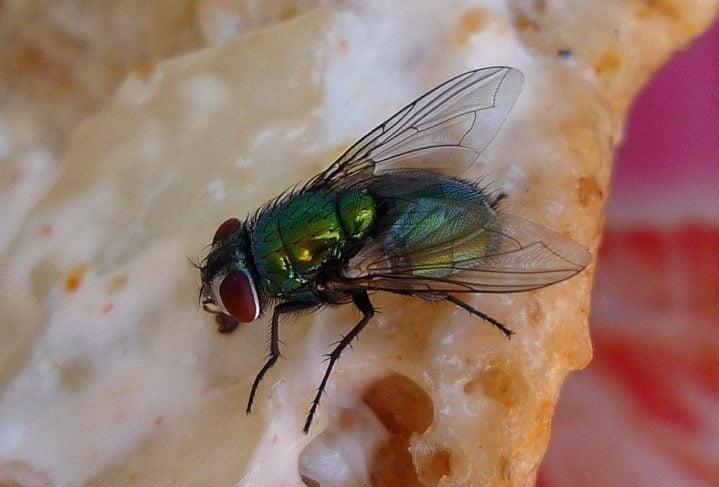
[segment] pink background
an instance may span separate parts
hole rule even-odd
[[[719,22],[715,22],[712,29],[693,43],[687,50],[680,52],[657,74],[636,101],[625,129],[625,139],[618,151],[608,209],[608,224],[640,221],[668,222],[690,219],[709,220],[715,224],[719,222],[719,115]]]
[[[719,22],[686,51],[677,54],[653,80],[633,107],[623,146],[619,149],[607,215],[606,232],[599,256],[590,322],[595,354],[593,362],[586,370],[571,375],[563,389],[553,427],[553,437],[537,483],[540,487],[649,486],[719,486]]]

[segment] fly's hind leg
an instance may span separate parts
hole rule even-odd
[[[270,332],[269,354],[265,363],[257,375],[252,386],[245,413],[250,414],[258,386],[267,371],[273,367],[281,354],[279,347],[280,340],[279,335],[279,320],[281,315],[285,314],[298,312],[317,307],[317,303],[301,301],[292,301],[279,304],[274,308]]]
[[[360,292],[353,295],[353,302],[363,315],[359,322],[353,327],[347,335],[343,336],[334,349],[327,356],[328,360],[328,364],[325,372],[316,394],[314,398],[302,431],[306,434],[309,430],[321,398],[333,368],[343,351],[358,335],[374,315],[375,311],[366,292]]]
[[[458,306],[467,311],[471,314],[478,316],[484,320],[491,324],[497,328],[501,331],[509,338],[515,333],[503,324],[490,316],[476,309],[452,295],[448,295],[444,298],[448,301]]]

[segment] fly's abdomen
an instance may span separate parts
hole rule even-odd
[[[501,241],[501,223],[487,196],[477,185],[463,181],[441,178],[428,174],[409,174],[400,176],[391,176],[373,185],[372,190],[377,192],[385,210],[378,222],[386,237],[386,250],[397,266],[405,266],[415,269],[411,272],[418,277],[445,277],[452,274],[454,265],[474,261],[496,251]]]
[[[311,192],[299,193],[279,203],[274,207],[261,213],[252,230],[252,243],[255,262],[263,287],[271,296],[282,297],[310,292],[308,285],[312,278],[324,264],[349,259],[359,240],[367,236],[376,218],[376,209],[373,198],[364,192],[352,190],[340,193],[326,192]]]

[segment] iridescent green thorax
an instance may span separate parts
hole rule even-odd
[[[293,195],[260,213],[253,227],[251,244],[253,255],[263,289],[272,297],[282,297],[291,294],[297,297],[310,292],[308,285],[321,267],[326,264],[349,259],[357,247],[359,241],[367,236],[375,220],[376,210],[373,198],[363,191],[349,190],[340,193],[330,192],[304,192]]]

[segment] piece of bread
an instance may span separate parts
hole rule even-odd
[[[532,292],[471,296],[471,304],[514,330],[511,341],[488,324],[451,305],[377,293],[371,297],[379,313],[337,363],[309,435],[301,433],[305,417],[324,370],[324,356],[359,317],[349,306],[325,309],[281,324],[283,357],[260,384],[253,415],[243,413],[252,381],[265,360],[269,315],[226,336],[216,334],[214,321],[198,305],[199,274],[186,258],[202,259],[217,225],[229,217],[243,218],[290,186],[303,183],[330,164],[348,145],[425,91],[464,70],[507,64],[524,72],[524,89],[503,127],[469,175],[508,195],[501,208],[576,240],[596,253],[613,154],[630,101],[659,64],[707,26],[717,7],[716,1],[668,2],[505,5],[483,2],[449,7],[439,1],[405,5],[357,2],[316,10],[221,43],[223,23],[212,19],[226,7],[241,26],[252,25],[242,7],[202,2],[189,22],[173,10],[173,23],[155,12],[127,11],[147,24],[168,26],[166,50],[156,49],[150,60],[204,43],[187,41],[185,23],[203,26],[192,35],[218,43],[212,47],[135,68],[111,100],[91,98],[92,87],[106,87],[108,68],[84,73],[99,80],[75,85],[63,99],[93,100],[86,111],[49,97],[47,105],[57,126],[42,126],[43,101],[18,83],[9,87],[33,101],[31,111],[13,103],[13,125],[30,120],[39,142],[56,133],[55,144],[35,152],[12,130],[9,145],[27,151],[8,181],[10,204],[1,274],[6,321],[1,325],[0,485],[219,485],[402,486],[531,485],[549,439],[552,414],[563,378],[592,358],[587,325],[593,264],[570,280]],[[77,120],[103,104],[103,108],[79,127],[66,147],[61,120]],[[262,21],[290,17],[307,6],[268,11]],[[56,176],[50,161],[65,154]],[[87,18],[69,24],[82,34]],[[108,28],[107,39],[121,38]]]

